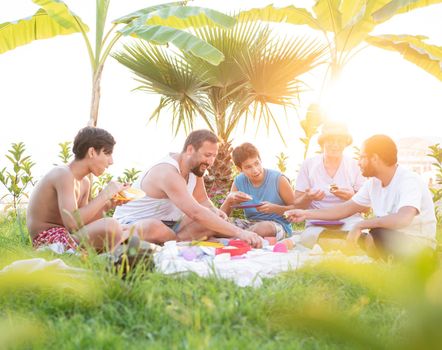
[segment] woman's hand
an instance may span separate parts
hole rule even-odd
[[[323,200],[325,196],[325,192],[324,191],[317,189],[318,190],[308,189],[304,192],[305,200],[306,200],[310,202],[315,201],[319,201]]]
[[[341,188],[338,188],[329,192],[333,193],[332,194],[341,199],[345,201],[351,199],[352,197],[355,193],[352,189]]]

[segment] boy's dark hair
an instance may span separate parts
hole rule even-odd
[[[367,139],[364,143],[364,147],[365,153],[369,156],[376,154],[384,161],[386,165],[391,166],[397,164],[397,147],[393,140],[389,136],[378,134],[380,135],[374,135]]]
[[[188,146],[192,145],[196,152],[199,148],[200,148],[205,141],[207,141],[213,143],[218,143],[218,138],[214,133],[210,131],[205,129],[200,129],[202,130],[197,130],[190,133],[186,139],[184,144],[183,151],[184,152],[186,151]]]
[[[80,160],[84,158],[89,148],[92,147],[99,153],[102,149],[106,154],[110,154],[113,152],[113,148],[116,142],[112,135],[104,129],[92,127],[85,127],[78,132],[74,140],[73,149],[72,148],[76,160]]]
[[[243,144],[235,148],[232,153],[232,156],[234,164],[239,168],[241,168],[242,163],[245,161],[250,158],[257,157],[260,159],[260,155],[258,150],[253,144],[249,143],[243,143]]]

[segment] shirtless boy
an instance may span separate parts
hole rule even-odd
[[[112,154],[115,141],[111,134],[100,128],[86,127],[80,130],[74,140],[73,151],[75,158],[70,164],[55,167],[39,181],[31,196],[27,211],[27,227],[35,248],[46,244],[61,243],[66,250],[71,248],[75,250],[81,242],[87,243],[98,250],[111,249],[121,242],[123,234],[121,225],[114,218],[104,218],[103,213],[119,204],[112,200],[114,195],[127,187],[127,186],[117,182],[110,182],[94,199],[89,202],[90,183],[88,175],[100,176],[113,163]]]

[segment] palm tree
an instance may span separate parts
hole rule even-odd
[[[112,21],[112,26],[107,33],[104,32],[110,0],[96,0],[96,14],[95,49],[93,47],[87,35],[89,28],[81,19],[70,11],[66,4],[59,0],[31,0],[41,8],[31,17],[16,21],[0,24],[0,54],[39,39],[51,38],[55,36],[80,32],[83,37],[88,53],[92,70],[92,98],[89,125],[93,126],[97,125],[100,96],[101,77],[106,60],[114,46],[122,36],[129,36],[164,45],[170,43],[182,51],[187,52],[213,64],[219,64],[223,59],[222,53],[207,43],[184,30],[190,27],[219,25],[228,28],[234,24],[234,19],[217,11],[203,8],[186,6],[186,1],[162,4],[145,8]]]
[[[242,119],[247,123],[247,117],[253,118],[259,126],[262,122],[268,130],[272,122],[282,137],[277,118],[271,112],[270,105],[293,106],[293,100],[305,87],[299,76],[323,62],[324,47],[316,41],[303,38],[282,38],[274,35],[268,25],[255,21],[249,21],[241,13],[236,18],[238,23],[230,30],[218,27],[206,27],[196,28],[194,32],[197,37],[213,46],[223,53],[225,60],[216,66],[196,56],[158,47],[141,42],[124,46],[122,51],[116,53],[112,56],[132,71],[140,83],[139,90],[160,94],[162,99],[150,119],[158,119],[166,107],[172,110],[172,125],[176,133],[181,127],[187,132],[191,130],[197,116],[201,117],[209,129],[218,135],[220,142],[219,154],[210,172],[211,191],[230,188],[232,170],[231,153],[231,135]]]

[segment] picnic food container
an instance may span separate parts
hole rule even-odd
[[[119,192],[115,195],[113,197],[114,200],[119,201],[128,202],[133,200],[140,199],[146,196],[145,192],[140,189],[131,187]]]
[[[276,244],[275,245],[273,248],[273,252],[283,253],[287,253],[288,251],[288,250],[285,244],[281,242],[280,242]]]
[[[239,240],[230,240],[227,246],[226,246],[222,248],[216,248],[215,253],[217,255],[225,253],[229,253],[232,257],[242,255],[246,253],[251,250],[251,246],[247,243],[243,241]]]

